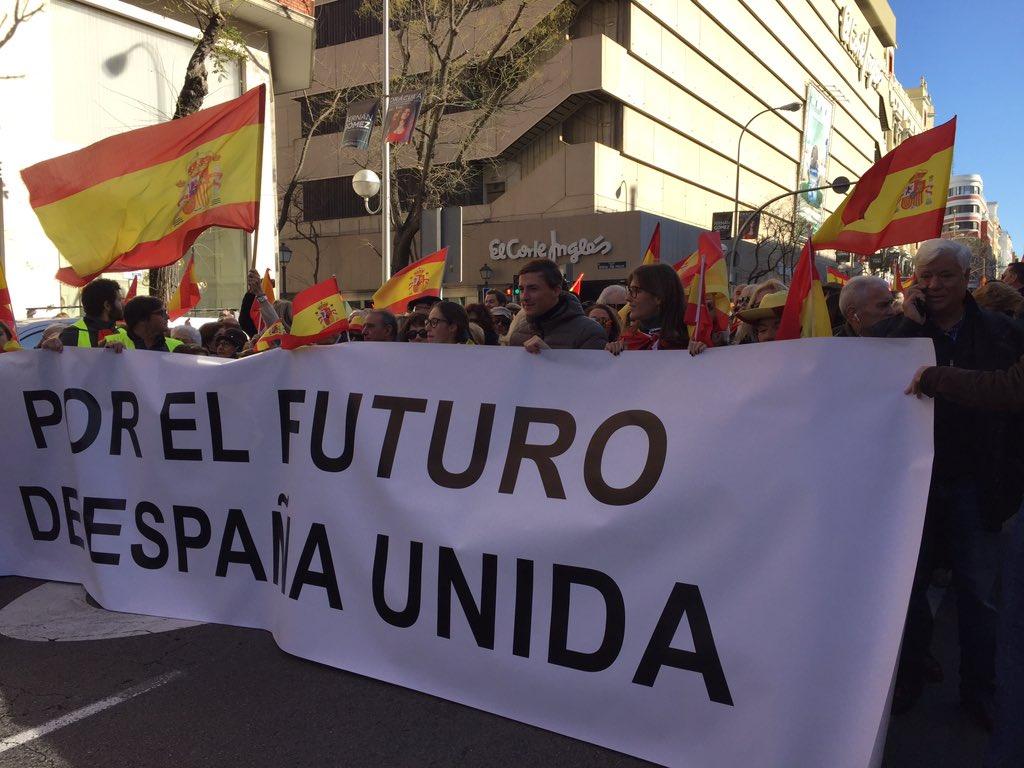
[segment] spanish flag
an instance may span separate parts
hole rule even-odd
[[[334,334],[347,330],[347,305],[341,294],[336,278],[332,277],[300,292],[293,300],[293,320],[290,333],[281,338],[281,348],[291,349],[315,343]]]
[[[660,260],[660,222],[658,222],[653,233],[649,244],[642,262],[644,265],[658,263]]]
[[[571,292],[577,296],[580,296],[581,292],[584,273],[581,273],[575,281],[570,288],[570,292]]]
[[[826,279],[828,283],[838,284],[842,286],[849,282],[849,276],[845,273],[833,267],[828,267],[827,270]]]
[[[698,251],[685,260],[677,271],[687,294],[685,318],[691,338],[711,346],[713,331],[727,331],[729,324],[730,306],[728,276],[719,232],[702,232],[698,239]],[[707,298],[712,298],[714,310],[710,312],[707,306]]]
[[[447,247],[407,266],[398,272],[379,288],[373,297],[374,308],[388,310],[395,314],[403,314],[407,312],[409,303],[421,298],[439,296],[442,287]]]
[[[0,264],[0,321],[3,321],[9,328],[15,342],[17,339],[17,331],[10,294],[3,269],[2,264]]]
[[[58,280],[80,287],[104,271],[129,271],[165,266],[178,261],[205,229],[216,226],[254,231],[258,221],[265,100],[265,87],[261,85],[235,100],[175,120],[113,136],[78,151],[36,164],[20,172],[30,194],[30,202],[44,230],[71,266],[57,271]]]
[[[814,257],[814,247],[809,239],[804,247],[795,270],[775,340],[815,337],[831,337],[832,333],[831,323]]]
[[[287,329],[283,321],[279,320],[268,327],[257,339],[253,346],[256,352],[263,352],[280,345],[281,341],[287,333]]]
[[[181,317],[197,306],[201,298],[199,286],[194,274],[194,256],[190,256],[183,273],[177,291],[167,304],[168,317],[173,320]]]
[[[127,293],[124,298],[124,302],[126,303],[137,295],[138,283],[138,276],[136,275],[133,279],[130,285]]]
[[[955,141],[956,117],[947,123],[907,139],[868,170],[860,179],[851,193],[813,236],[814,246],[819,249],[838,249],[863,254],[870,254],[886,247],[923,241],[940,235],[944,216]]]

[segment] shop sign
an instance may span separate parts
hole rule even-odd
[[[489,245],[490,258],[494,260],[546,258],[555,261],[565,258],[571,263],[577,263],[582,256],[597,255],[606,255],[612,251],[613,247],[611,242],[605,239],[603,235],[598,235],[592,240],[583,238],[565,243],[559,242],[556,231],[551,229],[549,242],[535,241],[531,244],[523,243],[516,238],[505,241],[498,239],[492,240]]]
[[[845,5],[840,8],[839,31],[839,38],[842,45],[858,67],[861,80],[864,85],[878,90],[885,76],[886,70],[885,64],[877,59],[870,51],[870,41],[873,35],[869,26],[859,24],[855,14]]]

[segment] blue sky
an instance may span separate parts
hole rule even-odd
[[[936,124],[958,115],[957,134],[953,173],[980,173],[984,181],[986,199],[999,202],[999,219],[1014,239],[1015,252],[1024,253],[1024,103],[1021,81],[1024,76],[1024,43],[1021,38],[1022,13],[1020,0],[977,0],[968,4],[946,0],[889,0],[897,19],[896,73],[904,87],[915,87],[924,74],[936,108]]]

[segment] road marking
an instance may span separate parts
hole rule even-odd
[[[201,624],[197,622],[109,611],[91,605],[87,602],[85,591],[81,585],[53,582],[48,582],[26,593],[0,609],[0,634],[13,639],[40,642],[58,642],[101,640],[147,635],[187,628]]]
[[[117,694],[91,704],[48,722],[9,737],[0,738],[0,754],[10,750],[117,705],[166,684],[183,674],[181,671],[172,671]]]

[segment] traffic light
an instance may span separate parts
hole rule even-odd
[[[513,276],[513,280],[512,293],[513,297],[518,300],[518,299],[521,294],[520,281],[519,274],[515,273]]]

